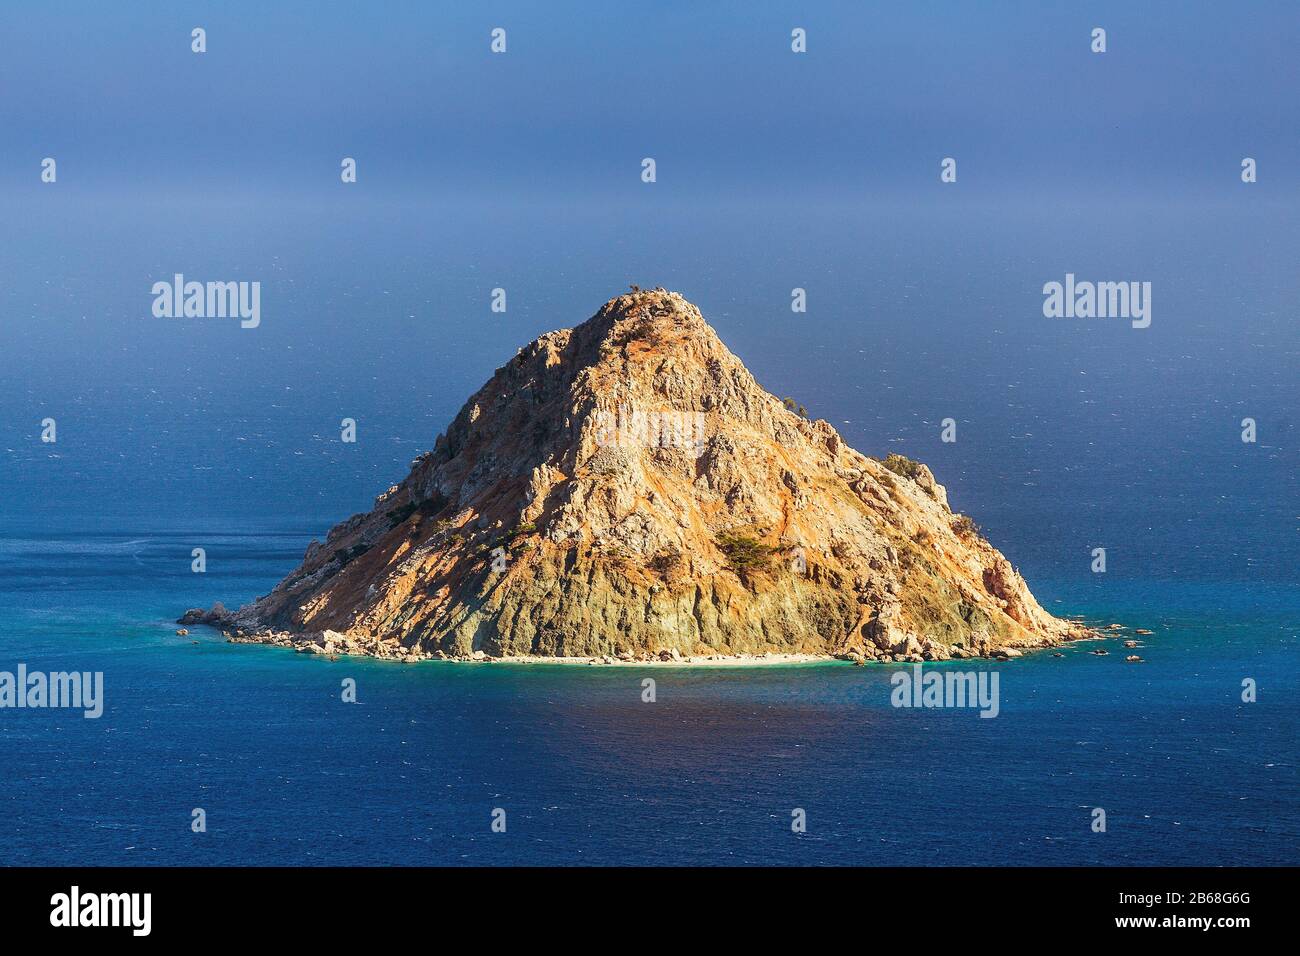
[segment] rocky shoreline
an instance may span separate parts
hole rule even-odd
[[[295,633],[267,628],[227,611],[217,603],[210,609],[192,608],[176,622],[182,625],[203,625],[219,630],[228,643],[269,645],[333,659],[345,656],[364,657],[402,663],[441,661],[461,663],[481,663],[599,665],[753,666],[844,661],[863,666],[872,663],[908,664],[960,660],[1004,661],[1078,641],[1120,639],[1121,625],[1110,625],[1108,633],[1079,624],[1077,631],[1059,641],[1046,639],[1019,647],[965,648],[960,641],[951,645],[908,634],[893,646],[877,641],[838,655],[771,651],[749,654],[682,654],[677,648],[636,652],[626,650],[599,656],[491,655],[479,649],[468,654],[450,654],[440,649],[429,651],[371,637],[358,637],[331,630]]]

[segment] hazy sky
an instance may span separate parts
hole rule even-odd
[[[944,156],[956,156],[965,193],[1152,192],[1171,196],[1236,188],[1241,156],[1259,159],[1261,189],[1294,191],[1300,159],[1296,102],[1300,5],[1290,0],[1254,3],[1124,2],[742,3],[738,2],[500,3],[138,2],[5,4],[0,11],[0,188],[12,198],[37,191],[40,158],[57,158],[62,189],[189,195],[305,191],[336,186],[342,156],[358,159],[361,186],[371,192],[587,197],[638,187],[641,158],[655,157],[663,194],[787,198],[929,192]],[[790,30],[808,30],[808,54],[790,52]],[[507,29],[508,53],[489,52],[489,32]],[[191,53],[190,30],[207,29],[208,53]],[[1090,52],[1090,31],[1107,29],[1107,53]]]
[[[869,455],[899,450],[932,464],[953,498],[1028,564],[1093,541],[1144,535],[1132,573],[1222,560],[1173,540],[1186,522],[1228,521],[1246,542],[1234,568],[1293,575],[1300,225],[1297,204],[1300,3],[561,3],[131,3],[0,4],[0,484],[9,518],[36,524],[153,509],[143,524],[275,511],[327,525],[397,480],[494,369],[541,332],[581,322],[631,282],[685,293],[769,390],[795,396]],[[1072,272],[1092,280],[1151,281],[1155,300],[1152,326],[1045,319],[1041,287]],[[151,286],[179,271],[197,281],[257,280],[262,286],[262,325],[153,317]],[[1247,414],[1261,420],[1260,454],[1243,453],[1238,424]],[[961,442],[941,444],[937,423],[949,415],[961,422]],[[37,438],[45,415],[60,421],[57,452]],[[356,446],[337,441],[344,415],[361,423]],[[509,289],[509,313],[489,311],[491,289]],[[939,183],[940,160],[958,159],[958,183]],[[1259,182],[1240,182],[1242,156],[1258,159]],[[790,52],[791,28],[807,29],[809,53]],[[809,312],[791,313],[791,288],[807,288]],[[340,183],[342,157],[357,159],[359,182]],[[489,52],[490,30],[507,29],[508,53]],[[58,183],[40,183],[44,156],[58,159]],[[193,27],[206,28],[208,53],[190,52]],[[1095,26],[1107,29],[1107,53],[1089,52]],[[658,182],[640,182],[645,156],[658,160]]]

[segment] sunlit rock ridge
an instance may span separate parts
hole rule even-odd
[[[1012,566],[965,517],[953,513],[928,467],[896,455],[880,461],[848,447],[829,422],[808,420],[762,388],[691,303],[675,292],[632,290],[573,329],[547,333],[524,348],[469,399],[431,451],[415,460],[407,477],[378,497],[372,510],[339,523],[270,594],[236,611],[191,611],[182,620],[226,627],[234,640],[265,641],[323,653],[359,653],[398,659],[513,657],[656,659],[801,654],[907,661],[1008,654],[1085,635],[1081,627],[1044,612]]]

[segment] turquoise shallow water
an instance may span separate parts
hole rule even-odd
[[[264,593],[309,540],[298,532],[204,536],[221,571],[191,575],[187,550],[197,534],[140,532],[39,538],[0,535],[0,666],[104,671],[106,707],[98,721],[56,710],[0,712],[0,831],[6,863],[199,864],[769,863],[774,864],[1295,864],[1300,837],[1296,816],[1296,588],[1284,585],[1110,585],[1104,599],[1048,581],[1034,582],[1045,604],[1152,629],[1140,665],[1126,664],[1115,641],[1108,657],[1093,657],[1083,645],[995,666],[1000,676],[1001,714],[981,720],[975,711],[896,710],[889,703],[891,668],[834,664],[720,669],[623,668],[385,663],[360,659],[323,660],[274,648],[230,645],[206,629],[176,637],[175,609],[220,595]],[[188,826],[195,806],[207,811],[208,832],[194,835]],[[1258,703],[1240,702],[1242,678],[1259,682]],[[357,681],[358,703],[340,702],[342,679]],[[1093,807],[1107,810],[1107,833],[1090,831]],[[657,702],[642,703],[640,680],[657,680]],[[807,833],[790,832],[793,808],[807,811]],[[491,811],[506,809],[507,832],[491,833]]]

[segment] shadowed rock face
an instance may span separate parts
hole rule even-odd
[[[523,349],[468,401],[432,450],[415,461],[407,478],[377,498],[373,511],[342,521],[271,594],[233,614],[207,618],[281,644],[328,632],[322,647],[390,656],[449,654],[588,656],[678,651],[685,656],[787,652],[861,655],[869,659],[941,659],[1053,644],[1083,632],[1043,611],[1008,561],[954,514],[928,468],[894,455],[884,463],[851,450],[827,422],[805,420],[762,389],[691,304],[675,293],[659,290],[620,295],[575,329],[548,333]]]

